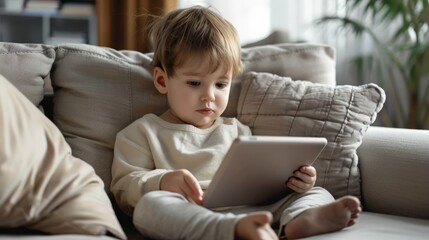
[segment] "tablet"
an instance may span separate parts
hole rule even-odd
[[[246,205],[257,205],[266,204],[286,195],[287,191],[291,191],[286,185],[286,181],[300,166],[312,164],[326,145],[327,139],[320,137],[296,137],[274,136],[241,136],[234,141],[231,146],[209,185],[205,191],[203,197],[203,206],[210,208],[235,206]]]

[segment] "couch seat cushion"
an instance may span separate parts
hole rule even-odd
[[[319,235],[302,239],[311,240],[345,240],[343,239],[352,240],[363,240],[361,239],[369,240],[392,239],[403,240],[407,239],[420,240],[428,239],[429,233],[429,220],[397,216],[393,215],[381,214],[363,211],[360,215],[355,225],[337,232]]]

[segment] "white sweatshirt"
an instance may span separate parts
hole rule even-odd
[[[234,118],[218,118],[212,126],[206,129],[200,129],[188,124],[173,124],[165,121],[153,114],[148,114],[134,122],[117,134],[112,165],[112,177],[111,190],[122,210],[131,214],[140,197],[145,193],[159,189],[161,177],[169,170],[182,169],[187,169],[196,177],[204,190],[209,183],[234,139],[241,135],[251,135],[250,129]]]

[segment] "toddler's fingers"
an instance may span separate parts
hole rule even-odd
[[[315,182],[315,177],[313,176],[311,176],[307,174],[300,171],[295,171],[293,175],[297,180],[300,180],[305,183],[311,184]]]
[[[298,170],[301,172],[306,174],[311,177],[315,177],[316,175],[316,169],[312,166],[303,166]]]
[[[291,177],[287,182],[287,186],[296,192],[301,193],[305,192],[306,191],[312,187],[311,184],[307,183],[304,182],[298,179]]]
[[[203,192],[196,178],[189,172],[188,172],[183,176],[184,178],[184,180],[189,189],[187,193],[188,195],[194,202],[198,204],[201,203],[202,199]]]

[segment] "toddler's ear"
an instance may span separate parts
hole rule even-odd
[[[153,76],[154,74],[153,81],[154,79],[154,84],[156,88],[161,94],[165,94],[167,93],[166,80],[166,74],[161,68],[157,67],[155,67]]]

